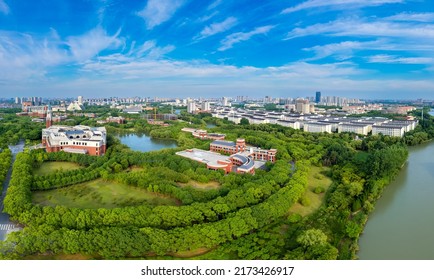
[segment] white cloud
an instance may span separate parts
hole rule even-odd
[[[175,13],[185,2],[185,0],[148,0],[147,4],[143,10],[137,14],[142,17],[146,21],[146,25],[148,29],[152,29],[157,26],[170,19]]]
[[[344,19],[322,24],[317,24],[303,28],[296,28],[289,32],[287,38],[288,39],[313,35],[345,36],[354,36],[379,37],[377,36],[400,38],[406,39],[410,38],[415,39],[434,39],[434,24],[419,24],[403,22],[373,21],[365,21],[357,19]]]
[[[5,0],[0,0],[0,13],[2,13],[6,15],[8,15],[10,13],[10,9],[8,5],[3,1]]]
[[[371,6],[377,6],[385,4],[398,3],[403,3],[405,0],[309,0],[293,7],[288,8],[283,10],[282,13],[285,14],[295,12],[302,10],[309,9],[325,7],[334,10],[340,10]]]
[[[269,32],[275,26],[270,25],[266,26],[258,27],[251,31],[246,33],[240,32],[229,35],[224,39],[221,42],[221,47],[217,50],[222,51],[232,48],[234,44],[244,41],[248,40],[253,36],[261,34],[265,34]]]
[[[123,44],[122,40],[118,38],[120,31],[120,29],[116,34],[112,36],[107,35],[106,31],[101,28],[102,27],[98,27],[83,35],[71,37],[67,38],[66,44],[68,45],[72,54],[77,61],[83,61],[91,58],[100,53],[101,51],[112,48],[118,48]]]
[[[407,21],[426,22],[434,22],[434,13],[411,13],[405,12],[396,15],[384,18],[384,20],[399,21]]]
[[[315,56],[307,60],[315,60],[320,59],[331,56],[336,56],[341,59],[345,59],[352,56],[354,51],[366,48],[369,43],[365,43],[354,41],[346,41],[338,43],[323,45],[319,45],[312,47],[302,49],[305,51],[311,51],[315,53]]]
[[[224,1],[222,0],[217,0],[215,1],[208,6],[207,10],[210,10],[214,9],[218,6]]]
[[[16,81],[26,79],[42,79],[46,73],[48,68],[70,61],[67,50],[63,48],[62,42],[57,39],[55,30],[52,30],[48,38],[35,38],[31,35],[23,33],[0,31],[0,80],[9,80]]]
[[[373,63],[379,63],[398,64],[433,64],[434,62],[434,58],[428,57],[400,57],[391,55],[387,55],[384,54],[380,55],[376,55],[368,57],[368,62]]]
[[[56,67],[62,67],[66,65],[79,68],[91,62],[100,63],[100,55],[105,62],[115,62],[119,64],[126,64],[138,59],[149,60],[155,60],[163,58],[165,54],[169,53],[175,49],[173,45],[158,46],[156,41],[149,40],[140,45],[133,41],[128,48],[125,46],[124,39],[119,37],[120,31],[110,37],[101,27],[96,27],[83,35],[72,37],[68,37],[65,41],[61,38],[55,29],[50,29],[50,32],[44,37],[36,37],[30,34],[14,32],[0,31],[0,82],[5,81],[5,82],[25,80],[43,80],[47,79]],[[106,55],[105,49],[115,51],[110,55]]]
[[[198,18],[198,20],[196,21],[201,22],[205,22],[209,20],[218,14],[220,13],[217,11],[215,11],[211,13],[211,14],[203,16],[203,17]]]
[[[238,20],[234,17],[228,17],[228,18],[223,21],[224,22],[214,23],[205,27],[200,33],[200,34],[197,39],[202,39],[228,30],[235,26],[238,22]]]

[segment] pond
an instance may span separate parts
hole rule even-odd
[[[163,139],[158,139],[152,138],[148,135],[143,133],[132,133],[130,134],[119,134],[115,136],[120,139],[121,143],[126,145],[133,150],[137,151],[146,152],[160,150],[166,148],[174,148],[178,146],[175,140]]]

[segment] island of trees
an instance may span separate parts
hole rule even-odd
[[[169,121],[168,127],[150,125],[141,117],[132,117],[124,124],[106,124],[108,131],[108,149],[104,156],[98,157],[60,152],[48,153],[40,149],[28,149],[17,155],[3,208],[23,229],[9,234],[6,240],[0,243],[0,259],[78,258],[93,259],[357,259],[357,242],[367,220],[383,190],[397,174],[408,158],[407,146],[421,143],[434,138],[434,122],[427,114],[415,130],[400,138],[381,136],[356,137],[352,134],[311,134],[276,125],[235,125],[227,121],[213,118],[208,114],[191,115],[182,114],[183,121]],[[207,170],[204,165],[176,155],[177,151],[194,147],[208,150],[211,141],[195,139],[188,133],[181,132],[182,127],[206,128],[206,123],[213,123],[216,127],[206,129],[212,132],[226,133],[228,141],[243,137],[249,144],[266,149],[274,148],[278,149],[277,160],[274,164],[268,163],[254,175],[229,173]],[[4,179],[12,158],[7,146],[25,138],[28,146],[39,141],[42,124],[32,123],[28,117],[16,117],[14,112],[3,111],[1,128],[0,181]],[[143,133],[152,137],[176,140],[178,147],[145,153],[133,151],[113,137],[113,133]],[[97,125],[95,120],[79,117],[70,119],[67,124]],[[113,186],[110,192],[96,191],[96,186]],[[133,196],[126,198],[129,192],[139,192],[143,199]],[[125,195],[119,194],[122,188],[129,188]]]

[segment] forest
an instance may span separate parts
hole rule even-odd
[[[6,241],[0,243],[0,259],[21,259],[48,256],[81,254],[90,259],[284,259],[357,259],[358,238],[382,191],[397,174],[408,157],[407,146],[421,143],[434,137],[434,121],[429,117],[419,124],[416,130],[400,138],[381,136],[357,137],[353,134],[312,134],[276,125],[238,125],[203,114],[195,116],[183,115],[184,122],[171,122],[169,127],[151,126],[141,119],[129,120],[127,124],[107,126],[108,132],[146,133],[156,138],[169,138],[177,141],[179,147],[146,153],[132,151],[113,137],[109,137],[109,148],[103,157],[63,153],[46,153],[42,150],[33,150],[18,154],[13,169],[11,182],[4,203],[4,211],[10,214],[11,218],[23,226],[23,230],[10,233]],[[216,127],[207,129],[211,132],[225,133],[228,139],[245,138],[248,144],[266,149],[273,148],[278,150],[276,162],[267,164],[265,170],[258,170],[254,176],[207,170],[204,165],[175,155],[177,151],[192,147],[208,149],[210,141],[199,140],[181,131],[182,126],[205,128],[207,123],[215,123]],[[179,205],[151,205],[146,203],[122,207],[93,209],[73,207],[40,205],[32,201],[32,192],[62,189],[95,179],[126,184],[158,195],[171,197],[179,201]],[[326,192],[320,185],[314,190],[323,195],[325,201],[312,213],[305,216],[292,210],[295,204],[309,205],[307,194],[311,170],[318,167],[328,168],[325,175],[333,182]],[[82,168],[55,172],[47,175],[35,175],[33,170],[45,162],[74,162]],[[191,182],[206,183],[212,182],[220,187],[211,189],[199,189],[191,186]],[[31,134],[33,124],[22,121],[20,137]],[[16,128],[4,127],[2,135]],[[7,148],[0,156],[10,158]]]

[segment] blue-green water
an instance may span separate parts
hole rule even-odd
[[[360,259],[371,260],[434,260],[434,217],[434,140],[429,143],[410,148],[409,160],[395,180],[385,190],[382,197],[376,203],[374,212],[372,213],[360,238],[359,245],[360,250],[358,254]]]
[[[144,152],[159,150],[166,148],[172,148],[177,147],[176,141],[172,140],[160,139],[155,139],[145,134],[122,134],[117,136],[121,141],[122,144],[129,146],[132,150]]]

